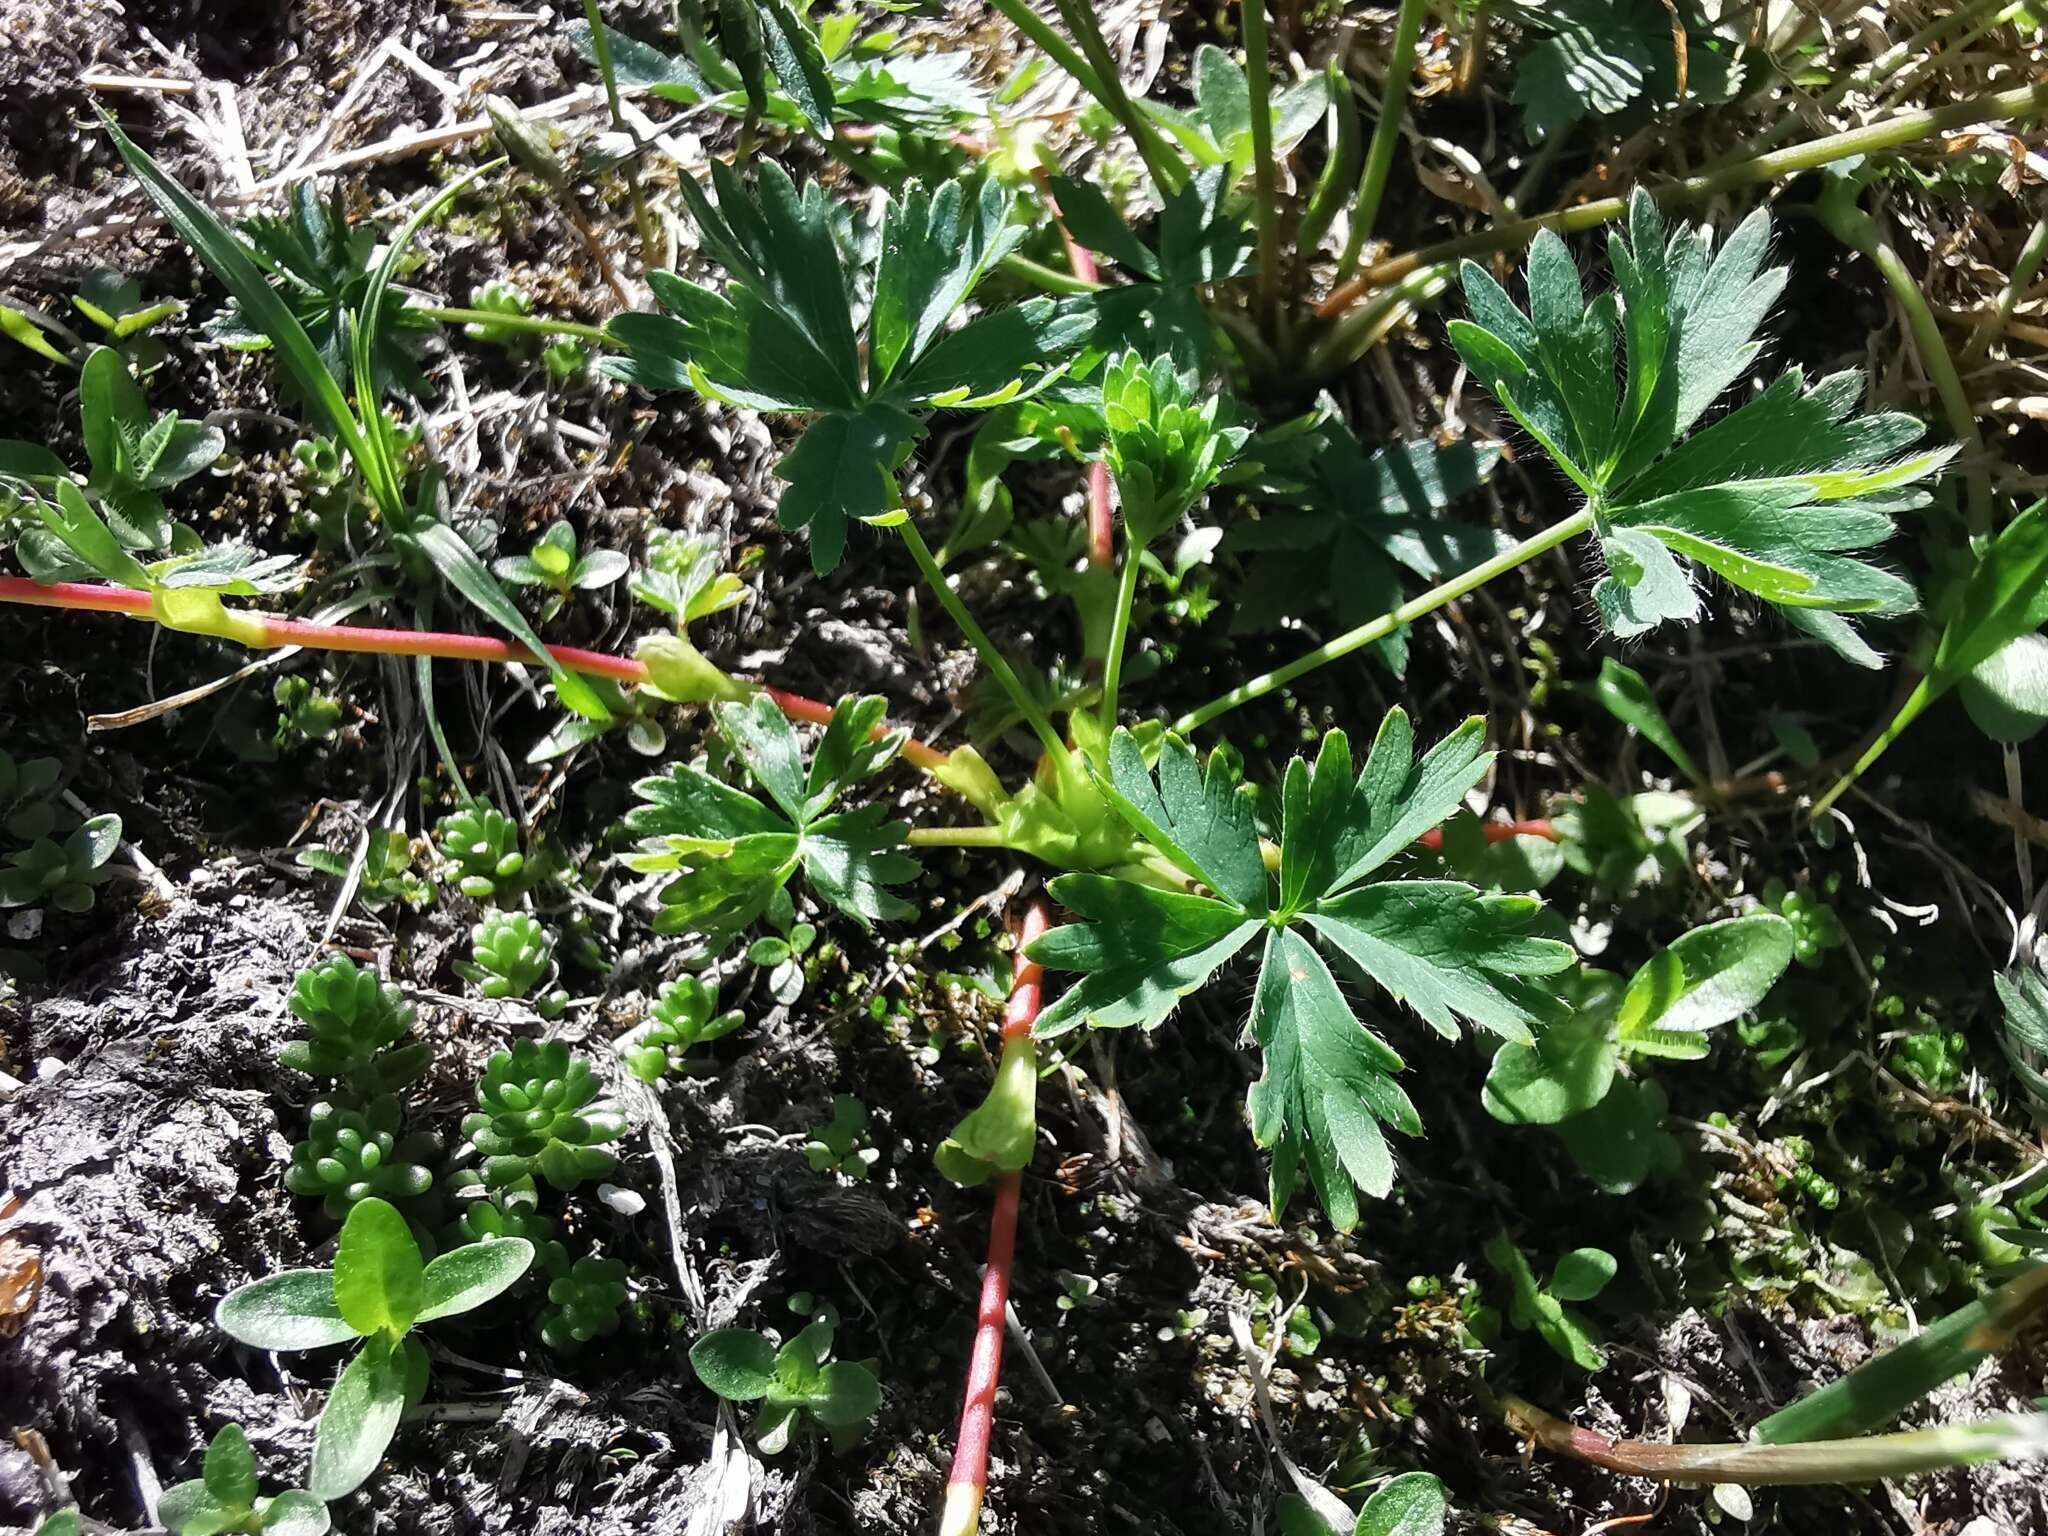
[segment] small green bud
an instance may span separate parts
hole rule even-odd
[[[993,1085],[983,1103],[962,1120],[936,1150],[933,1159],[940,1173],[954,1183],[972,1188],[1000,1173],[1019,1171],[1028,1165],[1035,1148],[1035,1101],[1037,1074],[1035,1042],[1027,1032],[1006,1041]]]

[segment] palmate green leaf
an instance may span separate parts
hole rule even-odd
[[[1918,420],[1895,412],[1857,416],[1861,376],[1846,371],[1809,385],[1796,367],[1701,432],[1687,436],[1699,418],[1754,361],[1758,325],[1783,288],[1785,271],[1762,268],[1770,224],[1759,210],[1715,252],[1706,233],[1667,229],[1653,199],[1639,188],[1631,200],[1628,224],[1608,242],[1617,291],[1586,301],[1565,242],[1547,230],[1530,247],[1526,314],[1484,270],[1467,262],[1463,276],[1471,319],[1451,322],[1451,336],[1465,362],[1586,496],[1609,568],[1595,590],[1596,606],[1612,632],[1624,638],[1699,613],[1687,566],[1697,566],[1766,600],[1857,665],[1881,664],[1845,615],[1898,616],[1916,606],[1911,585],[1858,555],[1890,536],[1895,514],[1925,503],[1922,483],[1952,457],[1954,449],[1908,452],[1923,432]],[[1617,336],[1627,359],[1618,384],[1615,362]]]
[[[808,532],[818,573],[837,567],[853,523],[877,521],[899,504],[894,475],[925,430],[917,413],[934,407],[988,408],[1053,382],[1093,327],[1085,307],[1037,300],[948,327],[985,275],[1027,231],[1010,219],[1010,198],[992,178],[955,179],[933,190],[913,185],[883,207],[865,324],[856,326],[855,292],[865,286],[834,230],[833,208],[816,182],[799,189],[773,161],[765,161],[751,184],[723,165],[712,166],[712,198],[687,178],[683,190],[709,252],[729,279],[719,292],[661,272],[649,278],[666,314],[620,316],[609,327],[626,352],[605,365],[613,375],[655,390],[683,389],[749,408],[815,416],[775,472],[789,484],[778,509],[783,527]]]
[[[875,805],[826,814],[844,791],[892,762],[905,737],[898,731],[874,738],[885,707],[878,698],[841,700],[807,771],[795,731],[765,691],[745,703],[723,703],[716,714],[719,732],[749,775],[771,796],[772,807],[700,770],[683,764],[634,785],[642,804],[627,814],[623,825],[641,841],[626,863],[640,872],[680,871],[661,894],[660,932],[696,931],[725,937],[754,921],[800,868],[817,894],[865,925],[909,916],[913,909],[890,889],[917,877],[918,864],[903,851],[907,827]]]
[[[1407,716],[1396,709],[1385,720],[1364,765],[1356,770],[1343,732],[1328,733],[1313,764],[1293,759],[1283,777],[1277,870],[1269,870],[1253,805],[1234,766],[1218,753],[1204,767],[1177,737],[1163,738],[1154,771],[1130,732],[1115,733],[1099,782],[1109,803],[1156,854],[1197,888],[1184,892],[1098,875],[1061,876],[1051,892],[1078,920],[1038,939],[1029,953],[1047,967],[1081,972],[1080,980],[1039,1015],[1038,1033],[1051,1036],[1085,1023],[1098,1027],[1152,1027],[1265,932],[1247,1030],[1264,1055],[1264,1069],[1247,1102],[1254,1138],[1273,1152],[1271,1191],[1277,1212],[1305,1176],[1338,1227],[1356,1224],[1358,1191],[1383,1196],[1391,1186],[1394,1165],[1381,1126],[1412,1135],[1421,1127],[1394,1078],[1402,1059],[1363,1023],[1339,987],[1319,942],[1448,1035],[1462,1018],[1514,1041],[1531,1039],[1527,978],[1554,974],[1573,963],[1571,947],[1538,931],[1540,904],[1531,897],[1489,895],[1455,881],[1367,880],[1423,831],[1447,818],[1488,766],[1475,720],[1416,760]]]

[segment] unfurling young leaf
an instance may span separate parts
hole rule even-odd
[[[1483,269],[1467,261],[1462,276],[1471,318],[1450,323],[1451,336],[1465,362],[1585,495],[1609,569],[1594,593],[1603,621],[1616,636],[1628,637],[1699,611],[1688,570],[1700,567],[1772,603],[1792,622],[1861,666],[1882,664],[1846,615],[1897,616],[1916,606],[1909,584],[1855,555],[1889,537],[1895,513],[1926,503],[1923,482],[1953,456],[1954,448],[1908,452],[1923,432],[1917,419],[1894,412],[1857,417],[1861,375],[1844,371],[1809,385],[1798,368],[1694,435],[1690,429],[1756,358],[1756,329],[1784,286],[1785,270],[1763,268],[1770,222],[1759,210],[1714,251],[1705,232],[1668,231],[1653,199],[1639,188],[1631,200],[1627,227],[1608,241],[1617,290],[1586,302],[1570,252],[1554,232],[1541,232],[1529,251],[1526,314]],[[1618,336],[1627,362],[1619,383],[1614,363]]]
[[[1539,1283],[1526,1257],[1506,1235],[1489,1240],[1484,1251],[1489,1264],[1510,1283],[1509,1321],[1516,1328],[1536,1331],[1555,1352],[1585,1371],[1602,1369],[1607,1359],[1590,1324],[1565,1302],[1590,1300],[1603,1291],[1617,1270],[1613,1256],[1599,1249],[1579,1249],[1560,1258],[1549,1285]]]
[[[807,532],[820,574],[838,565],[852,523],[880,519],[897,505],[893,476],[924,431],[919,413],[938,407],[978,409],[1005,403],[1054,380],[1093,324],[1084,310],[1039,299],[947,327],[990,268],[1012,250],[1025,231],[1010,220],[1010,199],[992,179],[948,182],[933,192],[915,185],[884,207],[866,324],[856,327],[853,293],[862,285],[833,228],[833,211],[820,184],[797,187],[774,161],[763,161],[752,184],[721,163],[711,169],[715,202],[687,177],[681,185],[708,253],[728,274],[721,292],[660,272],[649,279],[666,313],[620,315],[608,327],[627,352],[604,365],[616,376],[657,391],[680,389],[759,410],[803,413],[814,417],[776,472],[790,484],[778,511],[783,526]]]
[[[1268,871],[1255,813],[1234,766],[1213,754],[1205,768],[1177,737],[1162,740],[1155,773],[1127,730],[1112,738],[1103,790],[1130,827],[1197,890],[1180,891],[1095,875],[1063,875],[1051,891],[1081,921],[1049,932],[1031,948],[1032,958],[1082,978],[1039,1016],[1040,1036],[1077,1027],[1151,1027],[1257,938],[1262,956],[1247,1027],[1265,1062],[1247,1102],[1254,1138],[1272,1151],[1271,1200],[1281,1210],[1305,1175],[1334,1223],[1347,1230],[1359,1219],[1358,1192],[1383,1197],[1393,1185],[1393,1162],[1381,1126],[1416,1135],[1421,1122],[1394,1078],[1403,1060],[1362,1022],[1333,975],[1325,950],[1366,975],[1449,1037],[1462,1018],[1512,1040],[1528,1041],[1534,1021],[1520,979],[1551,975],[1573,963],[1571,946],[1541,933],[1541,904],[1532,897],[1490,895],[1453,881],[1370,878],[1459,806],[1489,764],[1475,719],[1416,760],[1408,717],[1398,709],[1386,716],[1365,763],[1355,770],[1344,733],[1329,732],[1313,765],[1293,759],[1282,782],[1277,876]]]

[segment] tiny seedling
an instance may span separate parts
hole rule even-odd
[[[96,889],[110,877],[107,865],[120,843],[122,824],[118,815],[107,814],[91,817],[60,840],[50,836],[37,836],[27,847],[9,854],[5,867],[0,867],[0,909],[40,906],[45,903],[63,913],[82,914],[92,909]]]
[[[549,1306],[542,1312],[541,1331],[545,1344],[559,1352],[571,1354],[594,1339],[608,1336],[619,1329],[628,1296],[626,1264],[616,1259],[585,1256],[551,1282],[547,1291]]]
[[[670,1072],[688,1073],[702,1066],[687,1055],[694,1047],[716,1040],[738,1028],[744,1019],[739,1010],[718,1011],[716,986],[697,977],[686,975],[662,984],[646,1020],[615,1042],[615,1048],[628,1069],[643,1082],[654,1083]]]
[[[600,590],[617,582],[630,568],[630,560],[617,550],[598,549],[581,555],[575,531],[566,521],[552,523],[526,555],[507,557],[493,562],[492,571],[501,579],[518,586],[541,587],[553,593],[541,614],[542,622],[554,618],[575,592]]]
[[[517,318],[527,316],[531,310],[531,303],[518,288],[500,280],[494,280],[471,290],[470,308],[482,314]],[[508,347],[517,346],[534,334],[526,328],[486,319],[467,323],[463,327],[464,335],[486,344]]]
[[[360,968],[348,956],[337,954],[297,973],[289,1001],[290,1010],[307,1028],[307,1039],[290,1041],[279,1051],[279,1062],[290,1069],[338,1081],[357,1099],[368,1100],[394,1092],[415,1080],[430,1062],[430,1048],[423,1042],[404,1044],[417,1015],[396,987],[382,982],[374,971]]]
[[[865,1143],[867,1139],[867,1108],[857,1096],[834,1095],[832,1117],[827,1123],[815,1129],[804,1147],[806,1159],[813,1170],[819,1172],[836,1172],[852,1179],[865,1179],[879,1158],[879,1150]]]
[[[529,1242],[535,1250],[535,1260],[529,1275],[522,1277],[522,1284],[536,1275],[555,1276],[567,1273],[571,1267],[566,1250],[557,1237],[556,1221],[537,1210],[537,1193],[529,1180],[498,1192],[490,1198],[473,1200],[444,1239],[449,1247],[515,1236]]]
[[[572,1057],[564,1042],[523,1040],[491,1057],[477,1091],[478,1110],[464,1119],[463,1132],[484,1159],[483,1181],[491,1190],[503,1189],[538,1175],[558,1190],[610,1174],[618,1158],[601,1144],[619,1139],[627,1130],[626,1118],[607,1103],[598,1102],[600,1087],[588,1062]]]
[[[1509,1322],[1517,1329],[1535,1331],[1560,1356],[1587,1371],[1601,1370],[1607,1361],[1591,1325],[1566,1303],[1589,1301],[1601,1294],[1618,1269],[1613,1255],[1596,1248],[1580,1248],[1560,1257],[1548,1285],[1540,1285],[1525,1255],[1505,1234],[1491,1239],[1484,1249],[1488,1262],[1510,1285]]]
[[[414,868],[414,841],[401,829],[370,828],[356,894],[366,910],[374,913],[400,901],[415,911],[433,902],[436,887],[430,877]],[[346,880],[354,863],[352,851],[344,848],[311,847],[301,850],[296,859],[299,865],[338,880]]]
[[[778,1349],[764,1335],[740,1328],[720,1329],[697,1340],[688,1355],[700,1380],[720,1397],[733,1402],[762,1402],[752,1430],[753,1442],[767,1455],[787,1449],[793,1434],[805,1420],[826,1432],[835,1448],[842,1450],[856,1441],[880,1405],[882,1391],[868,1363],[829,1360],[838,1316],[826,1306],[809,1324]]]
[[[439,1153],[434,1137],[424,1132],[405,1133],[398,1099],[388,1094],[370,1101],[361,1111],[325,1101],[312,1105],[306,1137],[294,1146],[284,1182],[294,1194],[322,1200],[325,1213],[333,1219],[343,1219],[358,1202],[374,1197],[396,1203],[418,1198],[432,1188],[433,1176],[427,1164]]]
[[[746,952],[750,963],[768,970],[767,989],[774,1002],[786,1006],[793,1004],[801,996],[806,979],[805,959],[817,937],[815,926],[807,922],[790,922],[783,934],[766,936],[753,942]],[[772,921],[776,903],[771,902],[770,916]]]
[[[838,812],[832,807],[850,787],[876,774],[894,758],[905,741],[901,731],[874,736],[885,716],[882,698],[842,699],[805,770],[797,734],[776,701],[763,693],[744,703],[721,703],[716,714],[718,733],[746,771],[773,801],[772,807],[698,768],[680,764],[634,785],[643,804],[627,814],[624,827],[641,841],[625,862],[638,872],[679,872],[661,891],[657,932],[704,931],[728,936],[756,920],[800,868],[814,894],[863,924],[908,916],[913,908],[887,888],[915,878],[919,866],[901,850],[907,828],[876,805]]]
[[[315,1498],[328,1502],[347,1496],[375,1471],[402,1417],[423,1396],[428,1370],[427,1352],[412,1333],[420,1325],[475,1310],[507,1289],[525,1273],[534,1256],[530,1243],[511,1237],[456,1248],[425,1264],[405,1219],[383,1199],[359,1201],[343,1226],[332,1269],[289,1270],[238,1288],[223,1298],[215,1315],[224,1332],[254,1349],[293,1352],[361,1341],[329,1394],[316,1429],[309,1488]]]
[[[527,862],[520,846],[519,824],[498,810],[489,800],[478,798],[443,817],[436,825],[435,838],[443,856],[453,867],[459,890],[474,901],[486,902],[515,897],[523,885]]]
[[[260,1495],[256,1462],[242,1426],[229,1423],[216,1434],[206,1450],[201,1478],[179,1483],[164,1491],[158,1506],[158,1520],[174,1536],[323,1536],[331,1527],[326,1504],[305,1490],[289,1489],[272,1496]]]
[[[538,920],[528,913],[493,911],[472,930],[472,959],[457,963],[455,969],[488,999],[524,999],[555,977],[554,938]],[[557,989],[534,1000],[535,1009],[545,1018],[557,1017],[568,1003],[567,992]]]
[[[280,710],[272,744],[281,750],[327,740],[333,736],[341,721],[342,705],[338,699],[320,692],[311,679],[296,674],[278,679],[273,688],[273,699]]]

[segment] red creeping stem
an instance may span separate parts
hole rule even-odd
[[[488,636],[326,624],[249,614],[262,622],[262,643],[269,647],[296,645],[329,651],[424,656],[453,660],[522,665],[539,665],[539,659],[527,648]],[[150,617],[154,610],[149,592],[106,584],[68,583],[41,584],[25,578],[0,576],[0,602]],[[625,684],[645,684],[649,676],[646,665],[635,659],[580,648],[549,646],[548,655],[569,671],[606,677]],[[822,724],[831,719],[831,706],[780,689],[766,690],[790,717]],[[947,754],[913,738],[905,744],[903,756],[928,772],[945,765]]]
[[[1481,827],[1487,844],[1498,844],[1519,836],[1535,836],[1554,842],[1563,842],[1563,835],[1549,819],[1533,819],[1508,822],[1487,822]],[[1433,828],[1421,834],[1417,841],[1418,845],[1433,851],[1441,851],[1444,839],[1442,828]]]
[[[1000,1379],[1007,1302],[1013,1265],[1022,1173],[1009,1173],[998,1182],[988,1250],[955,1455],[949,1475],[940,1536],[966,1536],[976,1528],[986,1481],[996,1393]],[[1028,946],[1050,926],[1047,905],[1040,899],[1028,908],[1020,926],[1014,975],[1002,1032],[1003,1043],[1029,1034],[1038,1016],[1042,995],[1043,968],[1025,958]]]

